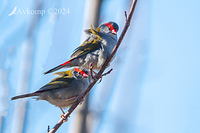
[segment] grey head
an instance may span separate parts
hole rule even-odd
[[[87,70],[81,67],[77,68],[77,67],[73,69],[72,70],[71,72],[74,77],[78,79],[87,78],[89,77],[88,72]]]
[[[107,34],[108,35],[115,39],[117,38],[117,34],[119,27],[115,22],[109,22],[105,23],[101,25],[98,27],[101,33]]]

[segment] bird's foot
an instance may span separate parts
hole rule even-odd
[[[63,122],[66,122],[68,120],[64,115],[65,113],[61,107],[59,107],[61,110],[63,114],[59,117],[63,118]]]
[[[63,117],[63,122],[66,122],[68,120],[64,115],[63,113],[61,116],[62,119]]]

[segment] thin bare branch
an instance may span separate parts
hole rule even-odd
[[[102,77],[108,75],[106,74],[110,74],[110,72],[114,69],[110,69],[109,71],[103,74],[102,73]]]
[[[124,14],[125,12],[125,24],[127,21],[127,14],[125,10]]]
[[[109,71],[103,74],[102,75],[100,79],[99,84],[102,80],[102,77],[107,75],[110,74],[113,69],[110,69]]]
[[[125,24],[125,26],[120,37],[119,37],[118,41],[116,45],[112,51],[109,57],[103,65],[98,73],[91,83],[90,83],[88,87],[82,95],[80,95],[74,103],[64,115],[64,117],[60,119],[56,125],[54,127],[49,133],[55,133],[58,129],[63,123],[63,122],[64,118],[65,118],[68,118],[70,115],[75,109],[84,98],[89,92],[99,79],[101,78],[104,71],[108,65],[111,61],[119,47],[126,33],[128,28],[130,25],[130,23],[133,13],[134,12],[137,1],[138,0],[133,0],[129,15],[128,14],[128,18]]]
[[[49,133],[50,129],[50,126],[48,124],[47,133]]]

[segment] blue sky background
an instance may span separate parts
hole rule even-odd
[[[199,100],[200,90],[200,45],[199,35],[200,27],[200,21],[199,16],[200,8],[200,2],[196,0],[187,1],[183,0],[164,0],[160,1],[156,0],[151,1],[143,0],[138,0],[131,24],[113,62],[110,67],[114,69],[111,74],[103,78],[102,82],[96,85],[90,93],[90,113],[88,117],[91,127],[91,132],[96,133],[122,133],[120,132],[130,133],[199,133],[200,107]],[[33,92],[51,80],[54,76],[51,74],[43,76],[43,72],[67,60],[73,51],[82,41],[84,37],[84,29],[88,27],[83,23],[88,16],[83,14],[85,13],[86,1],[59,1],[53,0],[49,1],[26,1],[21,0],[13,1],[8,1],[4,0],[0,2],[0,107],[0,133],[20,133],[19,125],[21,121],[25,123],[22,129],[24,133],[46,132],[48,124],[52,128],[60,118],[61,111],[57,108],[44,101],[36,101],[33,99],[28,99],[25,107],[25,119],[17,113],[22,107],[26,100],[10,101],[10,97],[27,92]],[[103,2],[100,19],[102,23],[109,21],[114,21],[118,23],[120,28],[118,35],[120,34],[124,25],[124,10],[129,11],[130,5],[130,1],[119,0],[117,1],[112,0]],[[39,2],[42,2],[41,9],[45,10],[46,14],[42,16],[27,14],[16,14],[8,16],[15,7],[18,9],[29,9],[34,10]],[[63,124],[57,132],[72,132],[76,126],[74,122],[76,111],[71,116],[68,122]],[[48,13],[49,9],[56,9],[63,8],[71,12],[65,15],[52,15]]]

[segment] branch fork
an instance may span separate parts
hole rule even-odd
[[[130,26],[130,22],[137,2],[137,0],[133,0],[131,7],[130,12],[128,16],[128,18],[126,12],[125,13],[125,26],[122,32],[120,37],[119,38],[117,43],[112,51],[110,55],[99,71],[94,77],[92,73],[93,66],[91,65],[90,69],[90,73],[93,78],[92,82],[90,83],[88,87],[83,94],[80,95],[69,109],[64,115],[64,118],[62,117],[49,133],[55,133],[58,129],[63,123],[63,120],[68,118],[70,115],[80,103],[89,92],[99,79],[108,74],[112,71],[112,69],[107,72],[103,74],[103,73],[112,60],[125,35],[129,26]]]
[[[93,71],[93,66],[91,62],[90,64],[90,73],[91,77],[93,80],[97,80],[100,79],[99,84],[102,80],[102,77],[107,75],[111,73],[110,72],[114,69],[111,69],[107,72],[101,75],[100,78],[97,78],[97,73]],[[94,72],[95,75],[93,75]]]

